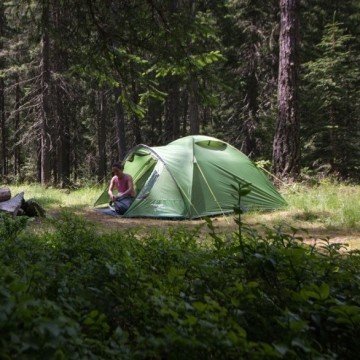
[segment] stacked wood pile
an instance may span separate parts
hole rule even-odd
[[[24,196],[24,191],[11,198],[11,192],[9,188],[0,188],[0,212],[4,212],[9,214],[13,216],[23,215],[32,217],[36,216],[43,217],[45,216],[45,211],[36,201],[32,199],[25,201]]]

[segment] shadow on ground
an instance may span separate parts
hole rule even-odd
[[[360,249],[360,230],[356,229],[330,229],[322,222],[318,219],[326,214],[320,214],[317,216],[308,218],[307,214],[294,214],[287,211],[278,212],[260,213],[249,213],[244,216],[244,222],[259,231],[263,231],[264,225],[270,228],[277,227],[281,227],[284,232],[292,232],[291,227],[298,228],[298,235],[311,242],[315,239],[325,239],[329,238],[331,243],[343,243],[349,244],[349,250]],[[167,231],[172,228],[179,227],[192,229],[201,228],[200,232],[204,234],[209,232],[204,219],[188,220],[176,220],[145,218],[126,218],[119,216],[116,217],[103,214],[90,207],[81,207],[76,206],[63,209],[72,211],[78,215],[82,216],[96,225],[100,232],[108,232],[135,229],[141,233],[143,231],[156,230]],[[211,218],[216,231],[220,233],[227,233],[235,231],[237,226],[232,215]],[[57,216],[58,212],[52,212],[53,216]]]

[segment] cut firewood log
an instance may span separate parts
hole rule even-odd
[[[23,203],[24,199],[24,192],[21,192],[11,199],[6,201],[0,202],[0,211],[8,213],[14,215],[12,216],[16,216]]]
[[[0,188],[0,202],[6,201],[10,199],[11,199],[11,192],[9,188]]]

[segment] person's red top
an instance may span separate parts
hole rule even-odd
[[[112,179],[113,183],[115,187],[118,191],[121,194],[125,192],[130,188],[131,184],[130,176],[126,174],[124,174],[122,178],[119,179],[118,176],[115,175]],[[136,196],[134,189],[129,193],[127,195],[134,197]]]

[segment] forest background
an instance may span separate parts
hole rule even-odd
[[[128,150],[136,144],[163,145],[179,137],[197,133],[215,136],[232,144],[283,179],[297,179],[301,176],[334,176],[342,180],[358,181],[360,172],[359,105],[360,4],[358,0],[314,0],[288,1],[210,0],[126,1],[13,0],[0,2],[0,161],[2,182],[37,182],[65,187],[77,183],[82,184],[106,180],[110,174],[111,163],[122,159]],[[281,35],[281,12],[287,2],[293,7],[286,19],[293,28],[291,50],[294,56],[289,64],[293,79],[291,92],[284,95],[290,105],[290,114],[281,127],[280,79],[283,63],[279,61],[288,49],[278,46]],[[278,151],[281,142],[287,146]]]

